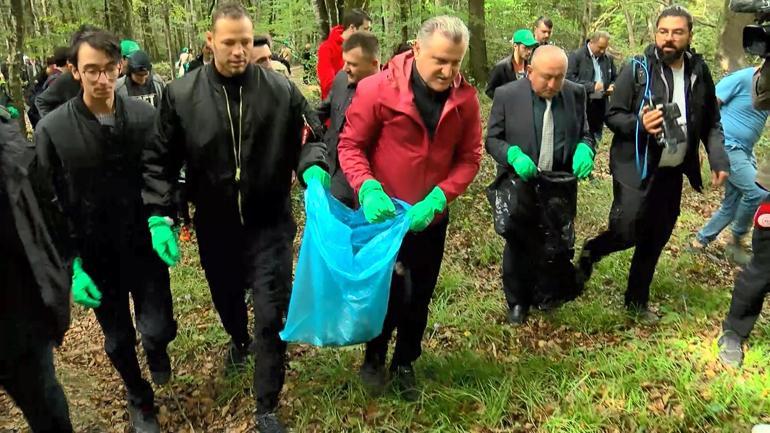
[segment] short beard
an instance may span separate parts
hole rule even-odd
[[[672,64],[683,56],[685,49],[677,49],[671,53],[665,53],[660,47],[656,47],[657,52],[658,56],[662,61],[668,65]]]

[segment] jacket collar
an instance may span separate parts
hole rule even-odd
[[[249,64],[243,74],[231,77],[225,77],[216,70],[215,62],[211,63],[203,66],[205,72],[208,78],[215,84],[222,86],[229,84],[240,85],[238,86],[248,87],[248,83],[252,82],[255,72],[256,65]]]
[[[97,118],[90,110],[86,105],[83,99],[83,92],[82,87],[77,97],[73,98],[73,105],[76,111],[87,119],[93,121],[98,122]],[[120,117],[119,113],[123,113],[122,112],[124,108],[124,103],[121,97],[116,93],[114,97],[114,109],[116,124],[117,125],[119,117]]]
[[[341,47],[343,43],[342,33],[344,32],[345,28],[341,25],[337,25],[331,29],[327,40]]]

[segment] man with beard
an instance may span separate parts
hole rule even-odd
[[[549,18],[545,16],[541,16],[535,21],[534,28],[534,36],[538,43],[538,46],[547,45],[551,44],[550,40],[553,32],[553,21]]]
[[[538,46],[538,43],[530,30],[524,29],[520,29],[515,32],[511,41],[513,53],[500,61],[491,69],[485,93],[488,97],[493,98],[495,89],[509,82],[524,78],[527,74],[528,61],[534,48]]]
[[[687,10],[679,6],[672,6],[663,10],[658,18],[654,44],[649,46],[643,56],[638,56],[623,68],[617,80],[606,122],[614,134],[610,155],[614,197],[609,220],[609,229],[585,243],[579,262],[583,279],[589,279],[594,264],[611,253],[635,247],[625,295],[625,306],[638,318],[647,323],[657,322],[658,316],[648,308],[650,286],[659,257],[673,230],[680,211],[683,175],[687,176],[695,190],[702,191],[698,143],[703,142],[708,153],[713,185],[720,186],[726,181],[730,168],[724,145],[724,140],[714,86],[709,69],[702,57],[688,50],[692,37],[693,19]],[[661,139],[663,131],[664,114],[658,104],[676,104],[681,114],[676,120],[686,140],[674,146]]]
[[[175,212],[172,198],[180,167],[186,163],[188,197],[195,207],[194,222],[198,240],[200,256],[215,306],[225,329],[231,338],[225,360],[225,370],[229,372],[243,368],[250,349],[255,352],[254,387],[257,430],[263,433],[282,433],[285,429],[276,412],[285,377],[286,345],[279,337],[289,300],[292,268],[292,243],[297,229],[291,213],[290,194],[293,170],[305,184],[315,178],[328,187],[330,180],[326,168],[326,152],[323,143],[302,142],[307,102],[293,83],[281,76],[250,63],[254,34],[252,21],[243,7],[235,3],[221,4],[213,15],[207,38],[215,60],[170,83],[161,102],[154,137],[144,153],[145,202],[151,210],[149,222],[154,246],[159,255],[172,258],[177,249],[171,219]],[[244,296],[246,288],[251,291],[254,314],[254,344],[248,332],[248,312]]]

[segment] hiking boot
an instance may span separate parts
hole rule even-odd
[[[689,240],[687,249],[691,252],[697,254],[703,253],[707,249],[708,244],[701,242],[696,234],[691,235]]]
[[[728,260],[739,266],[744,266],[748,265],[751,260],[752,256],[746,247],[745,247],[739,242],[729,242],[725,248],[725,254]]]
[[[256,419],[256,428],[259,433],[285,433],[286,429],[282,422],[279,419],[275,412],[268,412],[270,413],[257,414]]]
[[[249,347],[250,343],[247,343],[241,346],[238,345],[232,340],[225,354],[224,364],[225,374],[237,373],[243,371],[249,354]]]
[[[726,330],[718,340],[719,352],[719,359],[725,364],[731,367],[737,368],[741,366],[743,359],[742,339],[734,331]]]
[[[407,365],[405,366],[391,366],[390,370],[392,383],[395,390],[404,400],[412,402],[418,400],[421,392],[417,389],[417,385],[415,371],[411,365]]]
[[[362,383],[368,394],[374,396],[378,396],[382,394],[387,383],[384,365],[367,362],[364,362],[359,370],[359,376]]]
[[[129,403],[127,408],[129,415],[129,426],[132,432],[137,433],[160,433],[160,428],[155,409],[154,407],[139,407]]]
[[[648,307],[644,306],[628,306],[627,309],[629,314],[634,321],[640,324],[650,326],[657,324],[660,320],[660,318],[655,312],[651,311]]]

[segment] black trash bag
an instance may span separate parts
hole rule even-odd
[[[492,208],[495,230],[498,234],[530,252],[537,267],[530,271],[538,275],[538,282],[532,293],[532,304],[542,309],[550,309],[574,299],[582,293],[583,284],[578,280],[576,270],[571,260],[574,255],[575,231],[574,225],[577,209],[577,179],[573,174],[564,172],[542,172],[526,183],[509,171],[500,173],[493,183],[487,189],[487,197]]]

